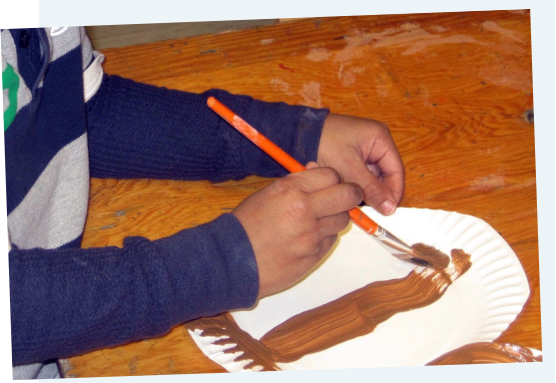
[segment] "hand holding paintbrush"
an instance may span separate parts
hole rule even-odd
[[[317,167],[307,170],[290,157],[285,155],[286,166],[295,173],[275,181],[263,189],[251,195],[231,212],[241,223],[250,240],[257,263],[259,275],[259,298],[272,294],[293,285],[318,263],[329,251],[337,239],[337,233],[345,228],[349,222],[347,211],[361,203],[363,196],[362,188],[354,183],[342,183],[339,174],[331,168]],[[263,145],[276,153],[284,152],[258,132],[252,129],[250,139]]]
[[[349,216],[354,223],[366,232],[372,235],[393,251],[393,255],[403,260],[419,265],[445,268],[449,262],[449,257],[434,248],[422,244],[418,244],[411,247],[406,244],[384,229],[355,206],[349,210]],[[211,108],[257,146],[292,173],[302,172],[307,169],[266,137],[260,133],[229,109],[213,97],[209,97],[207,104]],[[335,206],[334,215],[346,211],[345,206]],[[322,184],[323,189],[339,183],[341,177],[337,177],[331,184]],[[341,198],[329,202],[343,202]],[[329,242],[332,235],[325,238]],[[341,225],[336,227],[340,227],[336,233],[342,229]],[[331,171],[323,169],[321,171]],[[331,212],[330,207],[327,212]],[[346,183],[341,185],[350,185]],[[313,192],[318,191],[316,188]],[[332,244],[326,248],[330,248]]]

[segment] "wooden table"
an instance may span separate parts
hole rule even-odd
[[[255,29],[161,42],[104,51],[106,56],[105,71],[143,82],[197,93],[215,87],[269,101],[283,101],[317,107],[328,107],[333,112],[378,119],[389,125],[406,167],[406,190],[401,206],[450,210],[482,218],[497,230],[517,253],[530,283],[531,295],[522,313],[497,340],[542,349],[541,334],[538,250],[530,20],[529,11],[480,12],[301,19]],[[121,245],[124,237],[134,235],[155,239],[207,222],[232,209],[246,197],[269,183],[267,179],[251,177],[241,181],[220,183],[141,180],[92,180],[89,213],[83,242],[85,247]],[[78,377],[224,372],[222,368],[204,356],[198,349],[183,326],[177,326],[166,336],[90,353],[63,361],[66,377]]]

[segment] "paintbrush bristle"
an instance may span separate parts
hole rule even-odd
[[[438,270],[445,269],[449,265],[450,261],[450,257],[439,250],[431,246],[422,243],[418,243],[411,246],[412,250],[413,260],[417,263],[422,263],[427,266]]]

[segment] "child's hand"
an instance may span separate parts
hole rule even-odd
[[[355,183],[340,183],[340,178],[337,172],[330,168],[320,168],[314,163],[309,163],[306,171],[291,174],[274,182],[245,200],[232,212],[242,224],[252,244],[259,271],[259,298],[272,294],[293,285],[320,261],[325,256],[337,239],[337,233],[347,226],[349,219],[347,211],[358,205],[363,200],[363,190]]]
[[[363,189],[365,202],[384,215],[392,214],[402,198],[404,186],[404,169],[402,161],[393,141],[387,126],[380,122],[362,118],[331,114],[325,120],[320,143],[317,161],[320,166],[328,166],[336,169],[345,181],[358,183]]]

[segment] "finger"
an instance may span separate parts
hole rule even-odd
[[[288,182],[292,182],[302,191],[306,193],[313,193],[330,187],[340,183],[341,179],[337,171],[331,168],[325,167],[317,167],[315,168],[300,172],[291,174],[285,177],[284,180],[288,179]]]
[[[388,187],[379,179],[372,175],[370,171],[365,169],[362,172],[360,176],[361,187],[363,188],[365,202],[383,215],[389,215],[394,212],[398,203],[397,199]]]
[[[319,250],[316,255],[317,263],[328,254],[336,242],[338,235],[332,235],[326,237],[320,242],[319,246]]]
[[[404,185],[404,179],[405,173],[403,163],[400,155],[396,148],[394,142],[386,131],[380,138],[378,143],[374,145],[366,159],[368,171],[372,173],[375,179],[382,181],[393,197],[396,205],[401,201],[403,195]],[[375,190],[371,187],[368,191],[366,185],[362,185],[365,192],[365,199],[368,203],[372,198],[369,193]],[[368,182],[371,182],[371,178],[368,178]]]
[[[350,217],[348,212],[342,213],[322,218],[319,221],[319,233],[324,237],[335,235],[345,229],[348,225],[350,221]]]
[[[401,159],[399,161],[390,161],[386,156],[374,164],[368,164],[367,166],[368,170],[375,179],[383,184],[392,196],[396,205],[399,204],[403,196],[405,172]],[[374,190],[364,187],[365,195],[365,199],[368,203],[367,197],[371,198],[370,193]],[[371,182],[371,178],[369,178],[369,182]]]
[[[394,197],[396,201],[396,205],[400,203],[402,199],[404,191],[405,173],[403,167],[400,171],[393,173],[383,173],[382,177],[382,181],[384,185],[388,188]]]
[[[363,189],[365,202],[383,215],[389,215],[394,212],[403,195],[404,181],[404,170],[403,163],[388,132],[386,130],[380,138],[364,156],[363,161],[353,161],[350,170],[352,175],[349,180],[355,181],[360,184]]]
[[[379,167],[375,164],[367,164],[367,167],[373,176],[380,180],[382,180],[382,173]]]
[[[307,169],[313,169],[318,167],[320,166],[316,163],[317,162],[311,161],[307,163],[306,168]]]
[[[311,194],[309,200],[315,217],[318,218],[335,215],[350,210],[361,203],[363,199],[363,190],[359,185],[350,182],[337,184]]]
[[[361,177],[362,181],[361,185],[364,191],[364,198],[367,204],[368,204],[384,215],[388,215],[394,212],[396,207],[402,199],[404,186],[404,173],[403,168],[393,173],[381,172],[378,178],[369,170]]]

